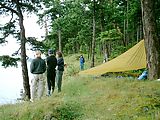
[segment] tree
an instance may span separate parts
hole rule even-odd
[[[91,63],[91,67],[94,67],[94,63],[95,59],[94,61],[95,57],[94,58],[95,55],[95,47],[96,37],[95,33],[96,35],[95,31],[96,33],[96,19],[95,21],[96,17],[96,7],[95,9],[96,5],[96,1],[94,0],[93,1],[93,29],[92,33],[93,31],[92,40],[92,50]]]
[[[0,3],[0,15],[6,15],[11,17],[10,21],[6,24],[9,26],[7,29],[3,29],[7,26],[6,25],[2,28],[0,29],[5,31],[4,33],[3,31],[3,36],[0,40],[4,42],[5,42],[5,38],[6,38],[11,34],[13,34],[16,39],[20,40],[21,59],[22,72],[23,80],[23,84],[25,92],[25,99],[28,100],[30,99],[30,87],[29,82],[28,71],[26,57],[26,50],[25,45],[27,41],[25,34],[25,30],[23,20],[23,13],[28,12],[35,11],[34,6],[33,8],[34,3],[36,4],[37,2],[33,0],[1,0]],[[17,24],[18,22],[19,29],[17,29]]]
[[[91,33],[89,29],[90,29],[90,27],[88,23],[89,21],[86,17],[85,5],[80,0],[70,1],[62,1],[64,2],[57,0],[45,0],[45,1],[44,5],[49,8],[43,13],[42,17],[43,16],[48,16],[51,22],[51,31],[46,40],[51,46],[49,47],[54,47],[54,49],[57,49],[61,50],[66,53],[75,53],[80,51],[82,52],[87,51],[86,49],[82,50],[81,48],[88,47],[88,45],[90,42],[90,40],[88,38],[90,37],[89,33]],[[87,31],[86,29],[87,27]]]
[[[51,25],[54,29],[51,34],[53,35],[53,34],[57,36],[58,38],[58,47],[59,51],[62,51],[62,39],[61,35],[62,33],[61,31],[62,27],[61,23],[62,25],[62,21],[61,17],[63,17],[62,15],[64,7],[63,9],[63,2],[62,2],[59,0],[44,0],[43,3],[43,4],[47,9],[41,14],[39,16],[40,19],[39,22],[44,22],[42,21],[46,22],[46,17],[48,21],[49,20],[50,20],[52,25]],[[51,36],[47,34],[46,36],[46,41],[49,39],[51,38],[49,37],[47,37],[47,36]],[[45,20],[43,19],[44,17],[45,19]]]
[[[155,12],[155,5],[156,1],[154,0],[141,0],[142,14],[143,23],[144,37],[146,50],[147,60],[147,64],[149,75],[149,79],[151,80],[156,79],[160,77],[160,48],[159,50],[160,44],[160,40],[158,39],[158,35],[156,19]]]

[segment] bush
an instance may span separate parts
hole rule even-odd
[[[72,64],[71,64],[67,66],[67,72],[66,72],[68,76],[71,76],[77,74],[79,71],[79,67],[76,66]]]
[[[58,118],[57,116],[58,120],[80,120],[83,114],[81,112],[82,108],[80,104],[79,103],[71,102],[69,103],[65,103],[67,104],[61,105],[58,109],[57,107]]]

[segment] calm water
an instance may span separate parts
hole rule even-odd
[[[18,68],[13,67],[3,68],[0,62],[0,104],[13,103],[15,103],[16,99],[19,98],[20,98],[20,90],[23,89],[23,81],[22,77],[21,66],[19,62],[18,64]],[[29,72],[29,76],[31,79],[31,75]],[[30,65],[30,63],[27,64]]]

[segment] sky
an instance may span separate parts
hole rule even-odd
[[[40,27],[36,22],[37,22],[38,18],[37,16],[32,14],[30,17],[27,17],[27,15],[24,15],[24,24],[26,35],[26,37],[35,37],[39,39],[40,39],[42,38],[40,37],[45,35],[45,29]],[[8,43],[2,44],[0,44],[0,55],[10,55],[16,51],[18,50],[19,46],[19,45],[16,40],[16,39],[11,36],[7,38]],[[0,17],[0,24],[4,24],[7,20],[8,22],[10,18],[8,17]]]

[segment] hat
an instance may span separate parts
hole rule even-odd
[[[48,54],[53,54],[55,52],[51,49],[49,49],[48,52]]]

